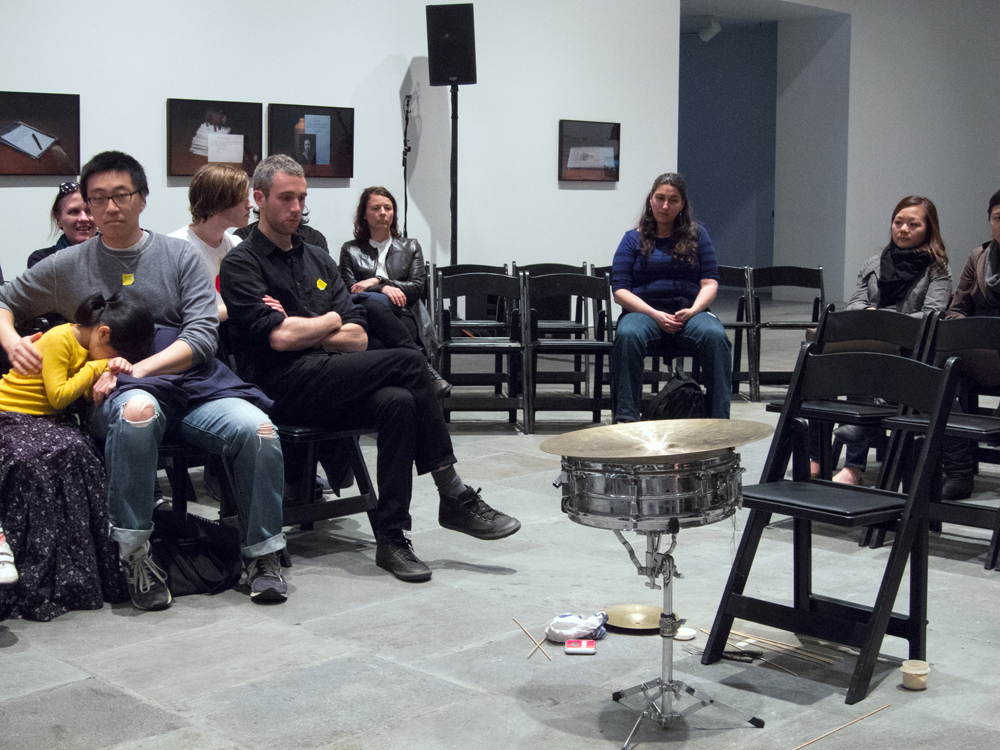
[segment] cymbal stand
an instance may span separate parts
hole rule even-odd
[[[643,718],[655,721],[662,727],[708,706],[713,706],[737,715],[757,728],[764,727],[764,721],[711,697],[681,681],[672,679],[673,643],[678,630],[687,620],[677,618],[672,607],[672,579],[680,577],[671,554],[676,546],[676,528],[667,532],[655,531],[638,531],[647,536],[646,565],[640,564],[632,547],[619,530],[614,531],[617,538],[625,547],[639,574],[649,578],[645,585],[652,589],[662,588],[656,584],[656,579],[662,575],[664,604],[659,624],[662,647],[661,676],[647,682],[613,693],[614,702],[641,692],[646,700],[646,709],[640,714],[621,750],[627,750]],[[682,692],[694,699],[694,703],[680,710],[674,710],[674,700],[680,702]],[[661,537],[665,532],[671,535],[671,544],[666,552],[659,552]]]

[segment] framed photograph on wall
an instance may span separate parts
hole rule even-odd
[[[263,109],[262,103],[177,99],[167,99],[167,154],[168,176],[190,176],[206,163],[224,163],[242,169],[251,175],[262,157]]]
[[[38,93],[0,92],[0,175],[44,175],[77,176],[80,169],[80,122],[79,95]]]
[[[563,120],[559,120],[559,181],[591,181],[614,182],[619,181],[620,123]]]
[[[353,177],[354,108],[274,104],[268,104],[268,155],[282,153],[296,159],[302,165],[307,177],[327,177],[348,178]]]

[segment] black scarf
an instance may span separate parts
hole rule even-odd
[[[904,295],[915,279],[925,272],[931,261],[931,253],[927,245],[916,248],[900,248],[891,241],[881,255],[880,275],[877,282],[879,293],[879,308],[893,307]]]

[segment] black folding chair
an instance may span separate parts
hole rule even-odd
[[[825,304],[822,267],[812,268],[792,266],[773,266],[752,269],[748,291],[753,297],[753,315],[751,319],[755,324],[752,335],[754,340],[750,348],[755,361],[751,366],[750,383],[750,399],[755,402],[760,401],[760,385],[784,385],[790,382],[790,372],[780,371],[760,371],[761,338],[764,329],[779,330],[804,330],[816,327]],[[759,295],[761,289],[778,287],[806,289],[816,291],[812,304],[812,314],[810,320],[772,320],[766,321],[762,319]]]
[[[1000,318],[984,316],[938,321],[928,348],[928,361],[982,350],[1000,350]],[[988,570],[1000,570],[1000,509],[966,502],[946,500],[937,495],[932,500],[929,511],[932,522],[943,522],[990,530],[992,534],[984,566]],[[945,433],[946,437],[972,441],[973,445],[1000,442],[1000,417],[982,413],[975,409],[972,397],[978,395],[980,387],[963,373],[958,386],[963,412],[952,411],[948,418]],[[926,418],[918,414],[890,419],[885,423],[896,429],[905,430],[916,428],[923,429]],[[874,546],[882,541],[882,536],[876,537]]]
[[[440,355],[442,377],[452,383],[452,395],[442,401],[442,408],[447,421],[452,411],[507,411],[510,424],[516,423],[516,410],[524,406],[523,396],[525,381],[521,336],[520,313],[521,285],[516,277],[494,273],[471,273],[447,276],[439,272],[437,280],[436,312],[437,328],[441,332]],[[497,300],[498,309],[505,310],[505,319],[492,322],[493,331],[480,328],[480,336],[456,335],[456,327],[451,323],[450,310],[443,305],[446,299],[465,299],[478,295],[487,295]],[[455,355],[494,355],[497,363],[493,372],[454,372],[452,365]],[[463,386],[493,386],[494,393],[460,393]]]
[[[738,395],[741,381],[752,383],[755,379],[755,369],[759,364],[759,356],[754,350],[756,328],[755,307],[747,303],[753,296],[751,284],[751,267],[720,266],[718,268],[720,289],[731,288],[742,292],[737,304],[735,320],[722,322],[726,330],[734,330],[732,386],[732,395]],[[741,371],[744,335],[746,339],[747,351],[747,371]]]
[[[836,312],[831,304],[824,312],[817,328],[815,339],[819,353],[831,353],[848,351],[869,351],[894,354],[927,363],[928,349],[938,315],[933,312],[919,319],[887,310],[860,310]],[[883,420],[898,413],[896,405],[877,404],[871,399],[809,400],[801,405],[801,416],[812,421],[820,430],[820,478],[830,479],[840,447],[832,445],[832,430],[835,423],[872,427],[879,427]],[[779,404],[767,404],[767,411],[780,412],[783,407]]]
[[[802,349],[759,485],[743,487],[743,503],[750,513],[702,660],[705,665],[720,660],[736,618],[860,649],[846,698],[849,705],[865,698],[882,642],[887,634],[908,640],[910,659],[926,658],[927,558],[928,508],[935,484],[945,426],[957,383],[952,359],[941,369],[897,356],[869,353],[818,354],[818,346],[813,343]],[[904,495],[891,486],[866,488],[810,479],[806,443],[807,426],[800,413],[803,402],[842,396],[875,396],[905,406],[928,417],[919,446],[914,446],[913,433],[895,444],[897,452],[914,452],[912,482]],[[876,524],[894,524],[896,532],[873,606],[813,593],[811,541],[814,521],[853,529]],[[791,605],[749,596],[744,591],[763,532],[775,513],[793,518],[793,580]],[[908,615],[892,612],[908,558],[910,566]],[[793,466],[792,482],[784,478],[791,458]]]
[[[586,338],[588,327],[584,320],[584,300],[577,297],[575,307],[571,295],[555,295],[535,301],[535,306],[539,336],[546,338]],[[560,263],[538,263],[523,265],[511,262],[511,274],[518,278],[522,273],[532,276],[566,273],[588,275],[588,264],[584,262],[578,266]],[[537,373],[539,383],[572,383],[574,394],[580,394],[587,378],[582,355],[574,355],[572,371],[544,372]]]
[[[591,411],[594,423],[600,422],[602,409],[611,408],[611,398],[603,395],[605,357],[610,358],[612,339],[610,330],[611,308],[610,280],[576,273],[562,273],[533,276],[522,273],[522,333],[525,350],[525,431],[529,434],[534,431],[535,412],[543,410],[576,410]],[[594,380],[592,390],[584,394],[567,394],[537,393],[539,355],[577,355],[594,357]],[[552,296],[572,296],[589,301],[594,325],[592,335],[586,306],[583,321],[589,337],[572,339],[542,338],[535,303]],[[551,377],[544,382],[554,382]]]

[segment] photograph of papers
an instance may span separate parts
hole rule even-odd
[[[244,170],[250,176],[262,157],[263,143],[263,103],[175,99],[167,99],[168,176],[190,176],[206,163],[225,163]]]
[[[563,181],[590,181],[617,182],[619,178],[620,123],[559,120],[559,167],[558,180]]]
[[[268,154],[286,154],[302,164],[307,177],[325,177],[348,178],[353,176],[354,108],[275,104],[268,104]]]
[[[48,147],[56,141],[55,137],[46,134],[21,122],[15,122],[6,130],[0,134],[0,141],[19,150],[35,159],[39,159]]]
[[[80,169],[79,95],[12,92],[0,92],[0,175],[55,175],[76,176]]]

